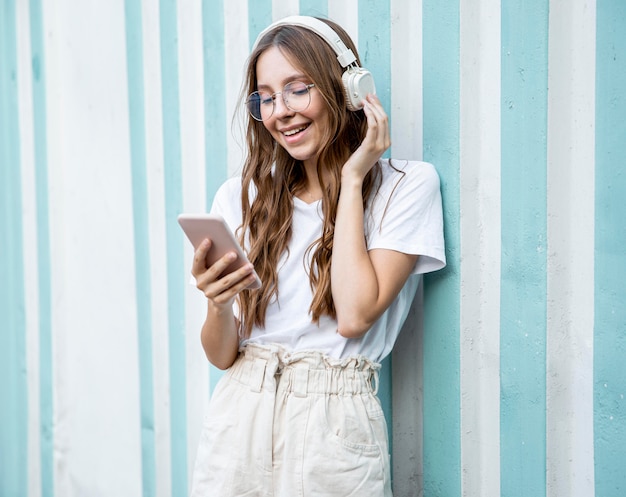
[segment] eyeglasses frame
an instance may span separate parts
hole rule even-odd
[[[316,86],[315,83],[308,84],[298,80],[294,80],[287,83],[283,88],[283,90],[274,93],[270,95],[273,105],[272,109],[272,113],[265,119],[259,119],[255,116],[250,111],[248,104],[252,95],[257,94],[261,94],[258,90],[250,93],[246,99],[245,104],[246,104],[246,108],[250,116],[258,122],[262,122],[272,117],[275,111],[276,107],[276,97],[280,94],[283,100],[284,105],[293,112],[301,112],[305,110],[309,107],[310,103],[310,89]],[[309,102],[305,108],[300,110],[296,110],[291,108],[284,98],[283,94],[286,88],[293,83],[301,83],[305,85],[307,92],[309,96]]]

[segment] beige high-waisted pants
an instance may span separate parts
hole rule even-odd
[[[387,431],[383,412],[376,394],[379,365],[361,357],[339,360],[314,352],[288,353],[278,346],[246,345],[215,389],[203,426],[193,477],[191,497],[391,497],[391,491]]]

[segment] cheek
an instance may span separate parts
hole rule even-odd
[[[329,117],[327,113],[323,112],[316,116],[314,120],[316,124],[316,131],[318,135],[320,140],[324,138],[329,139],[332,134],[331,131],[331,125]]]
[[[280,136],[280,133],[274,128],[272,119],[269,121],[263,121],[262,123],[265,130],[274,140],[278,140]]]
[[[330,124],[330,117],[329,112],[324,106],[320,106],[311,110],[313,111],[310,116],[316,123],[320,127],[327,130]]]

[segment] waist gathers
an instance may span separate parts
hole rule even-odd
[[[318,394],[350,395],[364,393],[377,394],[380,365],[360,356],[344,359],[336,359],[315,351],[300,351],[292,354],[281,347],[250,344],[241,350],[239,356],[227,374],[235,381],[248,385],[254,391],[260,392],[264,388],[280,390],[286,394],[305,395],[309,393]]]

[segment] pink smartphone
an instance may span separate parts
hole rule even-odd
[[[195,250],[205,238],[209,238],[212,244],[207,255],[207,267],[209,267],[231,250],[237,254],[237,259],[231,264],[226,269],[222,275],[227,274],[241,267],[249,262],[247,257],[240,246],[232,232],[224,220],[220,216],[208,214],[187,214],[183,213],[178,216],[178,221]],[[254,271],[255,280],[247,288],[255,289],[261,287],[261,281],[256,272]]]

